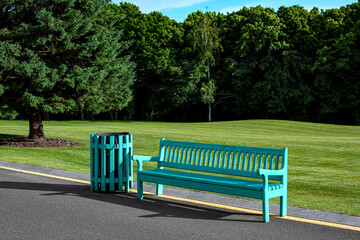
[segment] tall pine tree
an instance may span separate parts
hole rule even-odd
[[[1,104],[0,116],[14,117],[16,114],[13,106],[21,105],[29,111],[29,138],[44,138],[44,131],[40,112],[44,111],[57,114],[82,109],[97,113],[124,108],[132,98],[130,87],[135,79],[134,67],[129,55],[123,54],[129,44],[121,40],[121,33],[112,29],[111,21],[116,19],[103,7],[110,1],[104,0],[13,0],[0,2],[0,100]]]

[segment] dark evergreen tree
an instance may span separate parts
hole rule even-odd
[[[44,134],[40,111],[50,112],[55,114],[82,109],[97,113],[125,107],[132,98],[130,87],[134,80],[134,63],[130,60],[130,56],[123,54],[129,44],[123,41],[121,33],[111,28],[112,13],[104,8],[108,1],[102,0],[37,0],[7,1],[1,0],[0,5],[0,82],[1,107],[0,112],[2,117],[15,117],[14,106],[21,105],[29,111],[29,138],[43,138]]]

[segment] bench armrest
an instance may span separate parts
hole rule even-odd
[[[259,175],[268,176],[281,176],[285,175],[285,173],[284,169],[276,170],[260,169],[259,168],[258,173]]]
[[[145,161],[159,161],[159,157],[157,156],[154,157],[146,156],[133,155],[132,158],[133,161],[137,161],[138,163],[138,171],[140,171],[144,168],[142,168],[142,163]]]
[[[259,169],[258,172],[259,175],[263,177],[263,189],[268,189],[269,180],[269,176],[277,176],[282,177],[281,183],[286,185],[286,171],[285,169],[275,170],[263,169]],[[285,182],[284,180],[285,177]]]

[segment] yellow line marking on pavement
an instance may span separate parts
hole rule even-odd
[[[349,230],[360,231],[360,227],[353,226],[341,224],[336,223],[326,222],[318,220],[307,219],[303,218],[289,216],[281,217],[279,215],[279,218],[295,221],[307,223],[320,225],[332,227],[345,229]]]
[[[224,209],[242,212],[253,214],[258,214],[262,215],[262,211],[248,209],[213,203],[196,200],[182,198],[173,196],[165,195],[157,195],[153,193],[143,191],[145,195],[157,196],[157,197],[162,198],[185,202],[207,206]],[[356,231],[360,231],[360,227],[353,226],[316,220],[302,218],[289,216],[280,217],[279,215],[272,213],[269,214],[273,217],[289,220],[319,225],[332,227]],[[12,168],[8,167],[0,166],[1,169],[11,170],[14,171],[46,177],[75,182],[87,184],[90,184],[90,181],[79,180],[77,179],[64,177],[53,175],[19,169]],[[133,189],[130,189],[130,192],[137,193],[137,190]]]
[[[77,179],[64,177],[53,175],[45,174],[37,172],[30,171],[19,169],[12,168],[8,167],[0,166],[0,168],[8,170],[10,170],[25,173],[31,174],[34,175],[42,176],[52,178],[64,180],[75,182],[87,184],[90,184],[90,181],[86,181]]]

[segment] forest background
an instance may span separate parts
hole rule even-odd
[[[208,121],[209,106],[215,121],[263,118],[360,125],[360,1],[337,9],[321,10],[314,8],[309,11],[302,6],[282,7],[275,9],[258,6],[227,14],[200,11],[190,14],[184,22],[179,23],[158,12],[143,14],[137,6],[125,2],[118,4],[100,0],[77,1],[73,0],[33,1],[26,0],[21,3],[14,1],[1,1],[0,26],[0,116],[4,119],[20,119],[29,118],[29,112],[35,108],[39,110],[42,119],[62,120],[76,119],[182,121]],[[204,50],[196,44],[196,29],[207,29],[215,35],[207,40],[216,45],[204,54]],[[80,14],[69,14],[70,10]],[[70,24],[60,28],[65,22]]]

